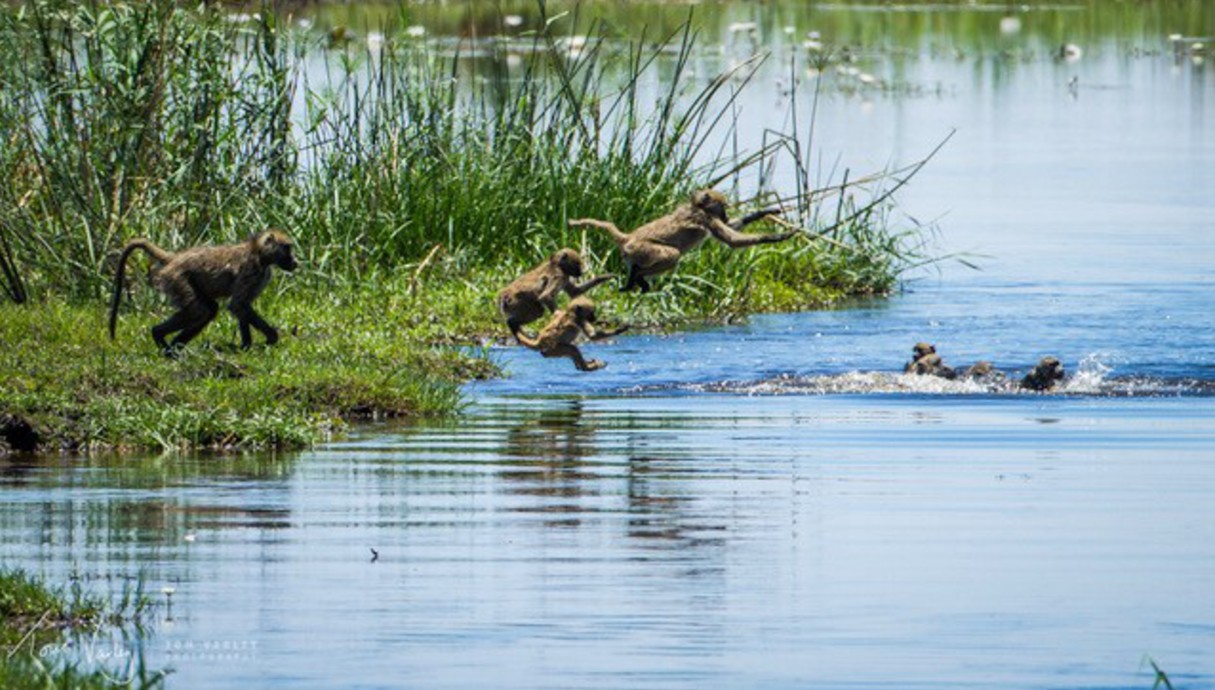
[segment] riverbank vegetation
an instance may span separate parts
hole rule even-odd
[[[404,5],[377,42],[351,42],[341,33],[307,31],[271,12],[242,18],[169,2],[90,5],[44,0],[0,9],[1,77],[10,86],[0,93],[0,252],[0,282],[9,298],[0,309],[0,411],[34,423],[42,449],[293,447],[320,440],[359,416],[441,414],[458,409],[460,380],[493,373],[481,343],[502,335],[491,300],[497,288],[560,246],[573,246],[588,256],[595,272],[620,270],[607,239],[566,228],[569,217],[599,217],[629,228],[668,211],[698,187],[716,186],[742,202],[736,212],[779,201],[804,236],[774,247],[734,252],[706,245],[654,295],[619,295],[609,288],[596,293],[605,313],[642,326],[734,318],[751,312],[813,308],[893,290],[903,269],[922,259],[920,229],[893,227],[886,193],[919,168],[866,179],[812,180],[811,113],[793,114],[790,133],[773,133],[760,151],[733,149],[734,111],[762,55],[720,72],[706,71],[693,22],[669,33],[625,40],[561,34],[562,17],[543,17],[538,29],[506,39],[434,40],[409,30]],[[146,331],[167,310],[144,279],[131,280],[116,342],[106,340],[103,317],[117,249],[130,237],[145,236],[169,248],[235,241],[270,225],[294,235],[303,266],[294,276],[277,276],[257,307],[285,334],[278,347],[235,351],[231,320],[224,314],[177,361],[159,358]],[[790,165],[797,189],[772,189],[772,170]]]

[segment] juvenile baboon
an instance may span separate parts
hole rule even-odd
[[[732,223],[728,222],[725,196],[710,188],[693,193],[689,202],[667,215],[652,221],[626,234],[611,222],[592,219],[573,219],[568,222],[571,227],[591,227],[604,230],[618,246],[628,268],[628,279],[621,291],[628,291],[638,285],[643,293],[652,289],[646,278],[674,269],[683,255],[695,249],[711,236],[733,249],[783,241],[797,233],[792,231],[762,235],[751,235],[738,232],[745,226],[769,216],[781,214],[780,208],[769,208],[750,214]]]
[[[904,372],[919,375],[930,375],[950,379],[957,378],[957,372],[952,368],[945,365],[942,358],[936,351],[935,346],[924,342],[919,342],[913,348],[913,358],[904,366]]]
[[[539,352],[546,358],[559,357],[570,357],[579,371],[592,371],[602,368],[607,365],[599,360],[586,360],[574,343],[581,333],[591,340],[598,340],[620,334],[628,329],[627,325],[606,331],[595,330],[596,310],[594,303],[586,297],[577,297],[569,302],[564,308],[556,311],[549,322],[534,339],[521,332],[515,334],[520,343]]]
[[[995,383],[1005,381],[1005,374],[997,369],[988,361],[982,360],[970,366],[965,368],[958,372],[958,377],[976,382],[989,383]]]
[[[578,285],[572,279],[582,277],[584,269],[582,258],[574,250],[566,248],[556,252],[543,262],[515,280],[498,293],[497,304],[512,334],[517,338],[521,327],[540,318],[548,311],[556,311],[556,299],[562,291],[574,299],[596,286],[611,279],[611,275],[598,276]]]
[[[153,284],[168,297],[178,310],[166,320],[152,327],[152,338],[167,356],[197,336],[216,316],[219,309],[218,300],[228,298],[227,309],[238,319],[242,348],[249,348],[252,342],[250,327],[255,327],[264,335],[268,345],[278,342],[278,332],[253,309],[252,304],[268,284],[273,266],[290,272],[297,267],[291,239],[281,230],[268,230],[252,236],[244,242],[231,245],[195,247],[174,253],[164,250],[145,238],[134,239],[126,244],[119,258],[110,313],[109,327],[111,338],[115,335],[117,312],[123,287],[126,261],[134,250],[142,249],[158,264],[153,271]],[[172,333],[178,333],[170,345],[165,338]]]
[[[1061,362],[1053,356],[1045,356],[1031,372],[1024,377],[1020,383],[1021,388],[1037,391],[1046,391],[1051,389],[1064,379],[1065,373]]]

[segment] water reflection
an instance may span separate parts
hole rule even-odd
[[[1148,647],[1191,672],[1192,687],[1210,687],[1214,678],[1205,628],[1190,626],[1215,615],[1201,589],[1212,559],[1206,457],[1215,437],[1213,399],[1151,399],[1008,396],[977,402],[931,395],[699,396],[483,398],[461,419],[433,425],[368,427],[348,441],[290,458],[264,476],[240,472],[240,459],[169,473],[112,471],[98,461],[55,459],[54,481],[34,467],[24,483],[8,487],[0,512],[4,562],[33,565],[52,577],[114,588],[140,575],[151,592],[172,586],[172,617],[159,616],[146,662],[176,667],[169,686],[329,687],[333,684],[467,686],[491,676],[500,687],[599,687],[604,685],[837,687],[860,674],[873,687],[984,685],[1055,688],[1079,677],[1089,685],[1135,686],[1130,669]],[[232,648],[240,655],[184,652]],[[1009,657],[1010,647],[1036,651]]]

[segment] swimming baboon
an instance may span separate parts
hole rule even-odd
[[[573,219],[568,222],[571,227],[591,227],[604,230],[619,247],[628,268],[627,282],[621,291],[628,291],[638,285],[644,294],[652,288],[646,278],[674,269],[683,255],[695,249],[711,236],[733,249],[783,241],[793,236],[796,231],[759,235],[742,234],[738,231],[751,223],[782,212],[779,208],[768,208],[750,214],[732,223],[728,222],[725,196],[711,188],[693,192],[689,203],[680,206],[674,212],[650,222],[626,234],[611,222],[592,219]]]
[[[927,356],[936,354],[935,346],[925,342],[917,342],[913,347],[913,355],[911,359],[904,367],[904,373],[923,373],[917,370],[917,363],[923,358]]]
[[[126,260],[135,249],[142,249],[158,264],[153,271],[153,284],[166,295],[178,310],[167,319],[151,328],[152,338],[167,356],[197,336],[218,314],[218,300],[228,298],[228,309],[238,319],[242,348],[249,348],[252,342],[250,326],[257,328],[265,337],[268,345],[276,343],[279,338],[277,330],[266,322],[251,306],[269,282],[273,265],[290,272],[297,267],[291,239],[281,230],[268,230],[252,236],[244,242],[231,245],[194,247],[177,253],[166,251],[144,238],[133,239],[126,244],[119,258],[110,313],[109,327],[111,338],[115,335],[117,312],[123,286]],[[177,333],[171,344],[166,342],[166,336]]]
[[[539,352],[546,358],[559,357],[570,357],[579,371],[592,371],[602,368],[607,365],[599,360],[585,360],[577,347],[573,344],[581,333],[591,340],[598,340],[620,334],[628,329],[627,324],[608,331],[597,331],[593,325],[596,320],[596,309],[594,303],[586,297],[577,297],[569,302],[564,309],[557,310],[551,319],[534,340],[523,333],[517,333],[516,337],[521,344]]]
[[[936,351],[935,346],[924,342],[919,342],[913,348],[913,358],[904,366],[904,372],[919,375],[932,375],[951,380],[968,380],[981,383],[996,383],[1004,380],[1005,376],[1003,372],[997,371],[989,361],[981,360],[970,366],[958,369],[945,365],[942,358]]]
[[[942,358],[935,350],[935,346],[924,342],[919,342],[913,348],[913,358],[904,366],[904,372],[919,375],[930,375],[950,379],[956,378],[957,372],[952,368],[945,365]]]
[[[542,263],[515,280],[499,292],[497,300],[498,308],[504,317],[511,332],[517,338],[521,327],[540,318],[548,311],[555,311],[557,296],[564,291],[571,297],[576,298],[598,285],[611,279],[612,275],[599,276],[580,284],[574,283],[572,279],[581,277],[584,269],[582,259],[574,250],[566,248],[556,252]]]
[[[963,369],[957,373],[958,378],[968,379],[972,381],[988,383],[995,383],[1005,381],[1005,374],[997,369],[989,362],[984,359],[970,366]]]
[[[1037,366],[1028,374],[1024,377],[1020,383],[1021,388],[1037,391],[1046,391],[1051,389],[1064,379],[1065,374],[1061,362],[1053,356],[1047,356],[1042,358]]]

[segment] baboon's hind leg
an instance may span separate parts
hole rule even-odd
[[[162,322],[152,327],[152,336],[157,345],[166,355],[171,356],[179,348],[183,346],[199,334],[215,317],[218,312],[218,305],[213,302],[194,300]],[[173,333],[177,333],[171,344],[166,341],[166,337]]]
[[[568,344],[560,344],[550,350],[544,353],[544,357],[567,357],[572,359],[577,369],[581,371],[593,371],[607,366],[602,362],[594,359],[588,360],[585,359],[578,347]]]

